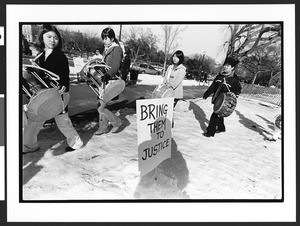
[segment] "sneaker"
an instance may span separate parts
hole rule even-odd
[[[100,135],[105,134],[109,132],[109,126],[105,127],[107,128],[100,128],[93,134],[96,135]]]
[[[203,133],[204,136],[207,137],[214,137],[214,135],[210,134],[206,132],[207,133]]]
[[[32,148],[30,148],[24,145],[23,148],[23,154],[32,153],[36,152],[40,150],[40,147]]]
[[[112,133],[116,133],[120,127],[123,123],[123,122],[121,119],[119,122],[114,125],[113,126],[112,130],[111,131]]]

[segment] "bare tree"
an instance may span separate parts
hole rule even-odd
[[[162,27],[164,34],[164,51],[165,55],[164,66],[164,73],[165,75],[167,59],[170,52],[174,51],[174,50],[178,45],[177,41],[176,43],[177,38],[179,38],[179,34],[187,28],[186,26],[184,27],[183,27],[179,25],[174,26],[172,25],[164,25],[160,26]]]
[[[227,48],[226,57],[233,57],[239,59],[241,63],[241,67],[245,69],[252,74],[252,79],[251,83],[254,84],[256,80],[259,75],[266,75],[270,76],[271,80],[277,76],[281,74],[281,62],[280,47],[281,41],[282,29],[280,24],[228,24],[229,37],[222,47]]]
[[[230,56],[235,57],[242,61],[245,58],[249,56],[258,49],[262,49],[266,47],[281,41],[281,24],[234,24],[228,26],[230,33],[230,39],[223,44],[227,46],[227,52],[226,57]]]
[[[248,71],[253,75],[251,84],[254,84],[259,74],[265,74],[269,75],[269,85],[271,84],[273,80],[277,78],[281,73],[281,50],[280,45],[272,45],[270,46],[262,49],[258,49],[252,53],[246,58],[244,58],[242,66],[244,68]]]
[[[130,28],[128,33],[124,31],[123,35],[124,39],[126,39],[125,43],[130,47],[132,55],[133,61],[134,63],[139,59],[143,58],[147,60],[150,60],[151,52],[155,51],[156,53],[157,49],[157,46],[158,38],[150,29],[146,29],[146,31],[142,28],[140,27],[134,26]]]

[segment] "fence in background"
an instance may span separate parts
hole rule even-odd
[[[274,87],[275,88],[270,87],[266,87],[252,84],[243,84],[242,93],[239,95],[246,98],[254,99],[267,102],[272,103],[276,105],[281,106],[281,89]]]

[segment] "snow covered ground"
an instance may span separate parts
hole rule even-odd
[[[282,163],[281,139],[269,142],[268,138],[272,135],[274,118],[282,110],[278,106],[242,98],[238,99],[237,107],[231,116],[225,118],[226,132],[217,134],[213,137],[208,138],[201,135],[206,130],[212,110],[211,101],[199,98],[180,100],[174,112],[175,125],[172,131],[172,157],[161,163],[158,168],[141,178],[138,170],[136,112],[134,108],[122,108],[116,112],[124,122],[120,132],[115,134],[110,133],[99,136],[92,135],[98,128],[97,120],[84,120],[74,122],[74,126],[84,141],[84,147],[76,151],[67,153],[63,150],[67,147],[63,136],[55,126],[48,125],[41,131],[38,137],[41,150],[35,153],[23,155],[23,200],[105,200],[154,199],[250,199],[282,199],[282,193]],[[137,85],[155,85],[160,83],[162,78],[158,76],[148,75],[140,75]],[[199,83],[195,81],[183,80],[184,90]]]
[[[163,79],[163,77],[159,75],[158,76],[154,75],[143,74],[139,74],[138,79],[137,85],[158,85],[162,83]],[[197,86],[199,85],[199,81],[194,80],[190,80],[184,79],[183,82],[183,86]]]

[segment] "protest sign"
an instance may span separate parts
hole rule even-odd
[[[173,114],[173,110],[174,98],[163,98],[159,99],[155,99],[137,100],[137,122],[138,144],[138,160],[139,170],[142,176],[152,171],[156,167],[163,161],[171,157],[171,140],[172,136],[171,131]]]

